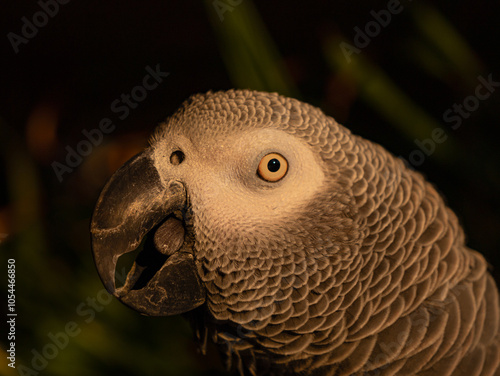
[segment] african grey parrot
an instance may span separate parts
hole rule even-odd
[[[430,183],[383,148],[354,134],[313,106],[275,94],[241,90],[192,95],[177,112],[156,130],[147,149],[122,166],[104,187],[95,209],[91,225],[93,253],[99,274],[108,291],[135,310],[148,315],[171,315],[190,311],[195,333],[203,344],[211,338],[226,356],[228,367],[244,375],[500,375],[499,293],[482,255],[464,245],[464,234],[456,217]],[[121,288],[114,282],[118,257],[139,248],[142,241],[144,245]]]

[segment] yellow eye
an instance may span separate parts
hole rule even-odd
[[[264,180],[271,182],[275,182],[283,178],[287,172],[288,168],[288,163],[286,159],[281,155],[276,153],[270,153],[262,158],[259,164],[257,174]]]

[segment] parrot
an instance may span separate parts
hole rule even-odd
[[[125,305],[147,316],[185,315],[202,352],[214,342],[228,370],[238,375],[313,376],[381,375],[455,376],[500,375],[499,293],[484,256],[466,245],[465,235],[458,218],[431,183],[383,147],[354,134],[317,107],[276,93],[234,89],[196,94],[186,99],[177,111],[155,129],[146,148],[117,170],[102,189],[93,213],[90,226],[93,257],[98,274],[107,290]],[[133,252],[130,270],[120,279],[116,270],[119,257]]]

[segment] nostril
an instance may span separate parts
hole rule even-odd
[[[171,154],[170,159],[171,164],[176,165],[178,165],[184,161],[185,156],[183,152],[179,150],[178,150],[176,151],[175,151]]]

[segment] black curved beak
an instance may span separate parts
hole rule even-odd
[[[91,222],[91,232],[94,260],[100,277],[107,290],[128,306],[144,314],[154,316],[173,315],[189,311],[204,303],[206,292],[197,274],[190,242],[184,240],[184,229],[179,220],[171,215],[175,212],[185,209],[187,197],[183,184],[169,177],[161,178],[154,164],[152,150],[148,149],[130,160],[113,175],[104,188],[97,202]],[[122,255],[136,250],[149,232],[163,222],[154,242],[168,249],[149,251],[149,255],[139,254],[122,287],[116,288],[115,277],[118,258]],[[153,265],[155,273],[146,277],[146,261]],[[169,257],[162,257],[162,253]]]

